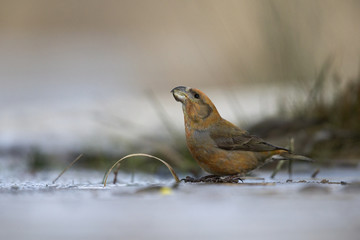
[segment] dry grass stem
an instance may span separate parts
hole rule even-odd
[[[54,184],[63,174],[77,162],[83,155],[84,154],[81,154],[74,160],[65,168],[63,170],[52,182]]]
[[[134,154],[130,154],[120,159],[114,163],[110,169],[109,169],[104,178],[104,187],[106,186],[107,180],[108,177],[111,172],[115,166],[116,166],[122,161],[128,158],[139,156],[141,156],[155,159],[163,163],[169,170],[174,178],[176,182],[180,182],[180,181],[177,175],[172,167],[165,161],[159,158],[148,154],[140,153],[136,153]]]

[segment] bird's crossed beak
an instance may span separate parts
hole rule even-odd
[[[187,87],[182,86],[178,86],[171,90],[171,92],[173,95],[176,101],[178,101],[184,103],[187,97],[188,97],[187,95],[189,88]]]

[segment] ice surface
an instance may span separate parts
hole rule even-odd
[[[360,188],[357,184],[351,185],[310,183],[326,179],[333,182],[340,181],[354,183],[360,181],[359,170],[324,170],[320,171],[318,179],[314,180],[310,178],[308,173],[296,173],[292,183],[286,183],[287,175],[281,172],[274,180],[269,179],[270,172],[256,172],[261,177],[265,177],[265,182],[274,182],[273,185],[258,186],[242,184],[235,185],[213,184],[190,184],[181,183],[176,189],[171,189],[164,194],[160,187],[171,187],[174,180],[138,174],[131,183],[131,175],[120,173],[120,184],[111,184],[112,177],[109,178],[109,184],[104,188],[101,184],[103,173],[90,171],[68,171],[55,184],[51,183],[58,173],[54,172],[47,172],[31,175],[0,171],[0,239],[146,239],[328,239],[357,239],[360,232]],[[245,183],[254,182],[263,182],[258,180],[245,180]],[[298,183],[304,179],[308,183]]]

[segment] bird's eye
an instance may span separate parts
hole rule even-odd
[[[195,93],[194,96],[195,98],[199,99],[200,97],[201,96],[197,93]]]

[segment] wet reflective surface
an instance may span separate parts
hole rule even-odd
[[[216,184],[182,183],[173,189],[173,179],[164,179],[153,176],[137,174],[131,183],[131,176],[123,173],[119,176],[120,184],[109,184],[105,189],[101,183],[103,172],[83,172],[69,171],[53,185],[51,182],[59,172],[49,172],[33,175],[22,174],[15,177],[10,173],[2,174],[0,185],[0,239],[7,239],[170,239],[208,239],[231,238],[272,239],[356,239],[360,230],[360,177],[359,170],[325,170],[320,171],[318,179],[311,179],[308,173],[296,173],[292,182],[286,182],[288,176],[282,172],[273,180],[269,179],[271,172],[257,172],[259,177],[264,177],[265,181],[257,180],[245,180],[243,184]]]

